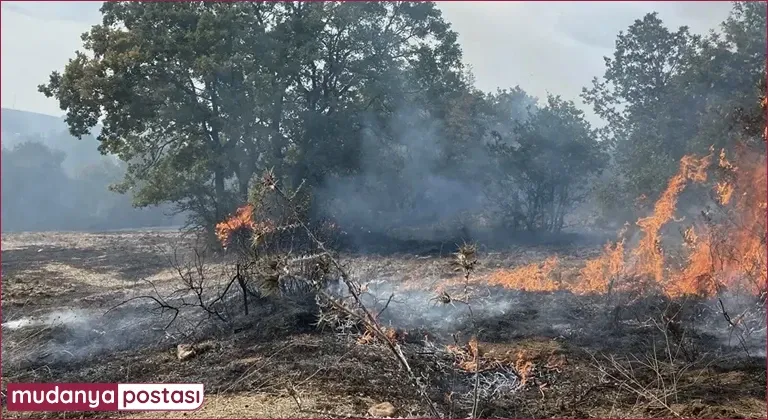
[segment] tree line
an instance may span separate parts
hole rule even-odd
[[[2,228],[4,232],[23,231],[102,230],[158,226],[181,222],[170,217],[171,209],[166,206],[148,209],[138,209],[133,207],[130,196],[117,194],[109,190],[110,185],[121,181],[125,172],[124,166],[118,161],[105,157],[95,160],[77,155],[67,164],[68,153],[51,147],[45,143],[62,142],[71,142],[72,138],[66,132],[61,135],[46,137],[30,135],[22,136],[14,145],[2,148],[1,178],[2,182]],[[78,152],[70,149],[69,154]]]
[[[483,214],[496,225],[515,230],[560,232],[579,203],[593,204],[606,220],[635,217],[628,203],[659,194],[683,155],[705,151],[711,146],[730,147],[739,139],[755,137],[762,131],[759,101],[765,88],[766,12],[762,3],[737,2],[718,33],[694,35],[685,27],[670,30],[654,12],[648,14],[617,35],[614,54],[606,59],[606,71],[583,90],[582,98],[607,124],[593,128],[575,103],[554,95],[539,100],[518,86],[487,93],[476,88],[471,72],[463,65],[458,36],[433,2],[245,2],[225,3],[203,2],[160,3],[108,2],[102,6],[102,22],[83,35],[84,44],[61,72],[54,72],[39,91],[58,100],[72,135],[80,138],[102,123],[99,151],[119,157],[126,164],[126,175],[113,187],[130,195],[138,207],[170,204],[191,217],[193,223],[210,228],[247,200],[254,178],[270,168],[288,189],[303,185],[310,195],[312,217],[333,217],[351,225],[387,227]]]

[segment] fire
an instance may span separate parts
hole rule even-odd
[[[664,251],[661,246],[660,229],[674,217],[678,198],[689,180],[700,183],[706,181],[707,175],[706,170],[710,163],[712,154],[699,159],[693,156],[684,156],[681,161],[679,170],[668,183],[667,187],[655,204],[653,212],[650,216],[638,220],[636,224],[640,227],[644,235],[632,254],[635,260],[632,273],[642,278],[648,276],[657,283],[661,283],[665,277]]]
[[[367,344],[371,344],[375,342],[375,333],[370,328],[366,328],[363,334],[358,338],[357,343],[362,345]]]
[[[768,281],[766,271],[766,176],[765,155],[748,151],[746,147],[738,147],[734,156],[735,165],[727,158],[725,150],[721,150],[716,161],[716,179],[713,183],[713,199],[720,217],[715,217],[708,211],[702,211],[702,219],[681,228],[683,247],[679,250],[662,243],[662,228],[671,222],[684,222],[676,217],[678,197],[689,183],[706,183],[715,152],[702,157],[686,156],[681,159],[678,171],[669,181],[666,188],[655,202],[651,214],[636,221],[640,231],[639,241],[631,248],[625,239],[626,225],[616,242],[606,244],[601,255],[586,262],[575,280],[561,281],[557,257],[552,256],[545,260],[510,269],[500,269],[471,276],[469,283],[500,286],[507,288],[532,291],[568,290],[577,294],[603,294],[615,291],[661,292],[671,297],[687,295],[713,296],[725,289],[756,294],[764,292]],[[439,286],[440,290],[461,285],[463,281],[454,278],[442,282]],[[670,255],[683,255],[677,264]]]
[[[462,287],[468,295],[470,286],[494,286],[536,292],[567,290],[580,295],[609,293],[616,291],[660,292],[672,297],[687,295],[712,296],[723,290],[734,290],[756,294],[764,292],[768,281],[766,273],[766,178],[765,153],[751,151],[745,145],[735,148],[732,164],[724,149],[715,157],[714,148],[704,157],[688,155],[681,159],[677,173],[669,180],[665,189],[654,203],[651,214],[636,221],[640,236],[634,247],[625,240],[626,228],[622,229],[616,242],[606,244],[601,255],[588,261],[580,268],[576,279],[561,280],[563,270],[557,256],[517,267],[442,279],[435,289],[443,294],[436,301],[449,304],[456,299],[450,297],[447,290]],[[716,175],[712,186],[713,202],[720,217],[713,217],[709,210],[702,212],[703,219],[681,229],[683,258],[670,258],[679,252],[662,242],[662,229],[671,222],[684,222],[675,218],[680,193],[691,183],[704,184],[713,171]],[[234,215],[216,226],[216,236],[226,249],[240,232],[258,236],[276,230],[269,221],[257,222],[253,219],[254,207],[250,204],[238,208]],[[421,281],[403,283],[404,289],[425,287]],[[386,330],[391,342],[401,338],[399,332]],[[361,340],[366,342],[372,339],[371,334],[364,334]],[[474,357],[464,361],[468,364],[475,362]]]
[[[766,183],[765,155],[750,155],[743,149],[737,156],[741,169],[730,163],[723,149],[719,154],[718,168],[724,177],[714,185],[715,200],[722,208],[726,216],[724,221],[713,222],[703,211],[706,221],[697,226],[690,226],[682,232],[687,251],[684,265],[679,268],[673,267],[666,258],[661,243],[661,228],[674,219],[678,197],[688,182],[704,183],[713,154],[700,158],[687,156],[682,159],[678,173],[670,180],[667,187],[655,204],[653,214],[637,221],[643,235],[636,247],[631,252],[629,262],[624,257],[624,239],[613,245],[609,244],[599,258],[588,261],[581,271],[581,279],[572,289],[578,293],[605,293],[610,291],[615,281],[621,277],[641,280],[632,287],[656,287],[670,297],[688,295],[713,296],[724,288],[733,288],[757,294],[763,290],[766,282],[766,251],[764,238],[766,231],[765,197]]]
[[[764,290],[766,282],[766,250],[765,246],[766,224],[765,201],[766,179],[765,156],[752,155],[742,148],[738,148],[736,153],[740,167],[733,166],[726,158],[724,150],[720,154],[719,167],[725,179],[715,186],[716,200],[723,210],[724,220],[720,221],[708,220],[699,227],[701,233],[691,245],[686,265],[682,270],[671,275],[665,289],[669,295],[698,294],[711,296],[724,288],[755,294],[759,294]]]
[[[717,198],[719,203],[723,205],[728,204],[730,200],[733,193],[733,186],[726,182],[718,182],[715,188]]]
[[[622,273],[624,268],[624,259],[625,255],[624,246],[624,238],[615,244],[609,243],[605,245],[604,252],[600,257],[593,259],[587,261],[584,268],[580,270],[580,281],[575,284],[572,291],[578,294],[590,294],[594,293],[603,294],[609,292],[612,288],[615,282]]]
[[[401,343],[406,338],[407,334],[406,332],[397,330],[397,329],[389,327],[380,327],[383,333],[387,340],[394,344],[395,343]],[[362,335],[357,339],[357,343],[363,345],[376,343],[377,339],[376,334],[370,326],[366,326],[364,331]]]
[[[734,191],[734,185],[728,180],[718,181],[715,187],[716,198],[719,204],[726,205],[729,203]],[[726,157],[724,148],[720,153],[718,167],[722,173],[726,175],[729,179],[738,170],[730,163]]]
[[[509,349],[505,350],[490,348],[483,351],[477,338],[473,336],[465,346],[447,345],[446,349],[455,359],[455,366],[464,372],[473,373],[496,369],[505,366],[514,369],[520,381],[520,387],[524,387],[533,376],[536,365],[536,358],[542,358],[543,354],[536,355],[524,349],[513,350]],[[551,354],[547,360],[546,369],[559,369],[565,366],[566,362],[563,355]],[[487,343],[483,346],[494,346]]]
[[[718,289],[713,277],[714,263],[712,256],[711,239],[709,235],[704,235],[702,238],[696,237],[696,241],[690,244],[691,251],[687,259],[687,263],[681,272],[671,274],[671,281],[667,282],[665,289],[666,294],[672,297],[678,297],[687,294],[693,294],[707,296],[711,296],[715,294]]]
[[[542,263],[534,263],[508,270],[499,270],[491,274],[487,281],[491,285],[496,285],[508,288],[521,290],[542,292],[559,290],[562,286],[552,278],[552,274],[558,266],[558,258],[553,256],[548,258]]]
[[[530,378],[533,371],[534,365],[532,358],[527,355],[526,352],[522,350],[518,352],[514,367],[520,378],[521,386],[525,386]]]
[[[467,345],[466,350],[466,356],[461,360],[458,363],[459,368],[465,371],[470,372],[474,372],[478,370],[478,368],[483,368],[480,364],[480,355],[479,344],[476,337],[472,336]]]
[[[481,357],[481,352],[479,347],[479,343],[476,337],[472,336],[466,346],[446,345],[445,347],[446,351],[454,357],[456,366],[460,369],[466,372],[476,372],[479,367],[481,371],[486,367],[483,362],[485,362]]]
[[[239,234],[245,233],[249,235],[253,234],[262,235],[273,230],[271,223],[267,221],[263,222],[257,222],[253,220],[254,206],[249,203],[237,209],[234,215],[216,225],[215,232],[217,238],[225,249],[227,248],[235,237]]]

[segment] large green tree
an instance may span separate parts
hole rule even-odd
[[[137,206],[171,202],[199,217],[199,224],[211,226],[247,196],[249,182],[255,174],[274,165],[291,185],[304,178],[317,185],[329,174],[357,171],[362,120],[365,115],[385,116],[407,94],[438,95],[441,90],[435,83],[448,84],[460,71],[461,54],[455,36],[432,3],[371,3],[241,2],[233,3],[189,2],[159,3],[109,2],[102,7],[103,20],[83,36],[85,52],[78,52],[61,73],[54,72],[40,91],[59,100],[72,135],[83,137],[100,121],[104,126],[98,137],[101,152],[115,154],[130,164],[121,191],[133,190]]]
[[[605,57],[606,70],[602,80],[595,78],[592,87],[584,90],[583,97],[608,124],[608,132],[605,140],[615,146],[616,161],[621,169],[620,173],[627,181],[626,187],[629,193],[638,195],[647,190],[656,191],[661,188],[685,150],[684,146],[685,138],[690,135],[679,132],[690,128],[691,124],[686,119],[687,111],[676,108],[679,103],[679,92],[675,87],[674,78],[683,71],[686,58],[694,47],[696,38],[690,34],[686,26],[674,31],[667,29],[656,13],[649,13],[642,19],[636,20],[626,31],[619,34],[616,41],[616,47],[612,58]]]

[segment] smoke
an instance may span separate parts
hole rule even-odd
[[[421,290],[405,290],[394,279],[376,282],[367,289],[364,303],[375,313],[380,313],[378,318],[382,325],[417,335],[423,334],[433,341],[452,343],[456,334],[464,340],[475,334],[482,341],[507,342],[524,337],[545,337],[556,340],[565,339],[574,344],[605,351],[614,351],[622,348],[632,351],[643,351],[637,344],[641,337],[678,341],[683,340],[679,345],[692,345],[707,352],[719,349],[728,353],[764,357],[766,346],[765,305],[756,298],[726,293],[718,298],[684,301],[678,315],[686,332],[681,337],[665,336],[663,314],[670,303],[667,299],[656,296],[649,296],[630,303],[620,304],[603,296],[578,296],[567,291],[545,292],[530,292],[499,287],[487,287],[482,290],[474,289],[470,297],[445,303],[436,299],[438,293]],[[722,307],[736,326],[731,326],[723,314]],[[456,290],[456,297],[463,294]]]
[[[163,342],[168,336],[162,329],[162,320],[155,316],[147,316],[146,307],[127,307],[108,313],[103,311],[76,309],[61,309],[39,316],[29,316],[8,321],[2,324],[4,338],[3,349],[4,363],[22,363],[27,362],[64,363],[84,361],[109,352],[114,352],[149,346]],[[30,341],[40,344],[23,344]]]
[[[426,112],[413,107],[404,107],[382,126],[371,119],[367,120],[361,135],[362,149],[359,174],[329,179],[316,192],[322,206],[322,212],[338,221],[342,226],[362,228],[372,232],[382,233],[394,228],[428,225],[457,218],[462,212],[479,211],[486,203],[479,181],[461,176],[474,170],[473,165],[488,157],[483,144],[474,145],[472,152],[477,158],[465,160],[450,168],[442,166],[447,151],[441,133],[444,128],[442,122],[433,118]]]
[[[2,227],[4,232],[21,231],[40,231],[103,230],[178,225],[181,219],[170,217],[167,207],[141,209],[133,208],[131,195],[122,195],[109,190],[109,186],[122,180],[125,170],[120,164],[110,157],[100,157],[96,160],[82,162],[76,170],[68,170],[64,165],[68,153],[49,147],[40,140],[20,142],[11,148],[2,148]],[[68,138],[64,140],[76,143],[75,139]]]
[[[367,243],[366,233],[384,240],[419,240],[439,242],[480,241],[489,246],[508,245],[510,240],[537,241],[544,238],[563,240],[562,232],[590,233],[587,218],[598,208],[595,201],[584,203],[594,183],[594,176],[604,164],[602,147],[594,141],[589,125],[578,117],[568,117],[573,105],[553,96],[543,105],[518,88],[499,91],[485,99],[488,109],[471,111],[471,106],[456,105],[458,111],[436,111],[411,103],[404,103],[387,118],[364,118],[360,132],[360,155],[354,173],[327,177],[313,191],[319,213],[337,222],[350,236],[357,247]]]

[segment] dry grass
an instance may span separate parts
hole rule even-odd
[[[160,337],[146,346],[142,345],[89,355],[87,359],[69,363],[54,363],[47,359],[10,365],[6,356],[35,352],[36,347],[49,342],[67,343],[73,331],[40,327],[36,330],[3,331],[3,380],[142,382],[204,382],[208,393],[202,410],[186,413],[123,413],[122,417],[139,418],[252,418],[324,418],[320,413],[359,417],[373,404],[388,400],[402,410],[398,415],[426,415],[417,398],[403,390],[402,374],[386,352],[375,346],[352,345],[331,334],[309,329],[299,312],[294,313],[283,303],[265,303],[233,330],[208,337],[217,343],[209,351],[184,363],[176,360],[175,347],[184,337]],[[616,338],[589,323],[591,312],[578,312],[555,321],[573,324],[571,336],[553,328],[551,310],[558,309],[566,316],[573,302],[544,294],[511,294],[508,299],[515,302],[504,316],[482,321],[479,348],[484,357],[514,365],[522,357],[535,365],[528,387],[496,404],[485,404],[480,416],[525,417],[636,417],[669,415],[669,410],[655,411],[653,407],[637,407],[637,396],[622,390],[620,386],[602,383],[585,349],[596,347],[599,351],[636,352],[643,349],[644,330],[626,327]],[[179,241],[175,233],[123,232],[107,234],[54,233],[3,234],[3,322],[41,315],[68,308],[101,313],[128,297],[147,290],[146,278],[165,291],[172,290],[176,279],[162,250],[169,250]],[[739,361],[690,369],[701,379],[669,406],[675,413],[693,417],[766,417],[764,359],[745,363]],[[396,282],[425,289],[458,275],[448,263],[452,257],[447,247],[443,255],[358,255],[347,258],[353,275],[380,283]],[[481,277],[494,269],[521,265],[545,259],[552,251],[545,248],[519,247],[497,254],[481,252],[476,275]],[[600,247],[557,251],[566,268],[600,252]],[[287,390],[294,384],[301,395],[302,411]],[[429,359],[415,361],[414,369],[430,371]],[[41,413],[4,413],[3,417],[41,416]],[[221,264],[213,264],[212,270],[222,270]]]

